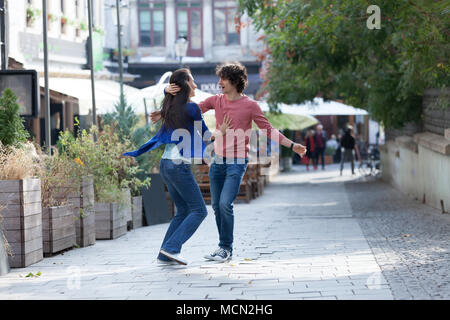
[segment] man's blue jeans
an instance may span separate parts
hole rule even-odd
[[[209,171],[211,199],[212,207],[214,211],[219,235],[219,247],[228,250],[232,252],[234,221],[233,203],[239,191],[240,185],[246,170],[248,162],[248,159],[233,159],[233,163],[228,163],[230,159],[226,160],[226,159],[215,156]]]
[[[200,190],[196,181],[190,169],[190,164],[183,163],[175,164],[172,160],[166,159],[161,159],[160,164],[160,174],[167,187],[169,193],[176,206],[177,211],[170,224],[163,241],[161,248],[170,253],[179,253],[183,244],[192,236],[207,215],[207,209]],[[159,253],[158,258],[165,261],[170,260]]]

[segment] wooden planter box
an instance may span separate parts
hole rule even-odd
[[[44,255],[50,255],[68,248],[72,248],[76,241],[75,222],[73,214],[73,208],[69,205],[56,207],[43,208],[42,213],[42,221],[43,245]]]
[[[0,276],[2,276],[10,272],[10,270],[8,256],[7,250],[5,245],[3,237],[3,233],[1,229],[0,230]]]
[[[92,177],[83,177],[79,192],[69,195],[67,200],[72,205],[75,224],[76,240],[76,244],[81,247],[86,247],[95,244],[96,237],[95,232],[95,213],[94,206],[95,202],[94,195],[94,186]]]
[[[143,209],[142,196],[135,196],[137,197],[132,197],[132,217],[131,228],[134,229],[141,227],[142,227],[143,223]]]
[[[122,210],[124,210],[124,213],[126,221],[127,226],[127,230],[131,229],[132,225],[132,202],[131,193],[129,189],[127,188],[125,188],[121,190],[124,193],[127,200],[126,204],[123,206]]]
[[[121,204],[113,203],[95,203],[95,229],[96,239],[100,240],[109,239],[107,240],[115,239],[127,233],[127,222],[125,212],[125,205]]]
[[[11,268],[23,268],[35,263],[43,259],[42,217],[41,206],[41,183],[40,179],[26,179],[22,180],[0,180],[0,201],[7,206],[2,212],[4,219],[4,229],[6,238],[10,246],[13,256],[9,258],[9,264]]]

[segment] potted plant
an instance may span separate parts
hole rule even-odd
[[[42,221],[43,245],[44,255],[50,255],[72,247],[76,244],[76,239],[75,222],[72,207],[68,201],[68,195],[73,192],[72,188],[66,186],[74,186],[76,178],[71,176],[74,169],[75,163],[66,157],[64,154],[60,155],[56,152],[52,157],[43,153],[39,154],[41,159],[40,164],[39,178],[41,179]]]
[[[4,219],[1,213],[5,206],[4,206],[0,204],[0,276],[4,275],[8,273],[9,273],[10,269],[8,257],[13,255],[12,254],[9,245],[4,232],[3,229]]]
[[[101,27],[97,26],[94,26],[93,29],[93,31],[99,33],[100,35],[104,35],[104,31]]]
[[[34,146],[26,141],[28,134],[23,125],[23,120],[20,116],[20,107],[17,102],[17,98],[11,89],[5,89],[0,99],[0,201],[4,207],[3,211],[5,236],[10,246],[13,255],[9,258],[9,264],[12,268],[28,266],[43,259],[42,240],[42,225],[40,180],[35,178],[36,170],[36,164],[35,160],[37,156]]]
[[[87,25],[85,21],[80,21],[79,24],[79,29],[82,31],[87,31],[88,29]]]
[[[26,12],[26,23],[28,27],[32,27],[33,26],[36,19],[36,17],[40,16],[41,12],[39,9],[35,9],[31,7],[27,7]]]
[[[94,179],[91,171],[80,158],[86,158],[95,151],[95,144],[92,137],[84,130],[76,138],[67,130],[61,133],[57,143],[59,155],[65,155],[72,161],[73,167],[71,178],[73,183],[71,191],[67,196],[67,200],[72,206],[75,223],[76,239],[76,244],[80,247],[84,247],[95,244],[96,237],[95,232],[95,215],[94,208],[95,204],[94,195]],[[75,126],[79,125],[78,119],[75,119]]]
[[[95,199],[93,209],[95,217],[95,231],[96,239],[114,239],[126,233],[127,229],[127,215],[131,216],[131,199],[128,190],[128,193],[122,189],[128,187],[125,178],[130,175],[126,172],[130,166],[130,159],[121,156],[122,153],[131,148],[129,142],[125,143],[120,140],[118,134],[114,132],[110,126],[105,126],[104,130],[100,132],[97,127],[93,126],[89,131],[83,130],[79,136],[75,138],[71,138],[69,133],[65,133],[60,137],[61,143],[61,147],[85,169],[85,171],[92,175],[94,182],[94,193]],[[94,136],[98,138],[95,141]]]
[[[132,158],[128,157],[117,162],[117,168],[119,184],[123,188],[129,189],[131,193],[131,215],[127,218],[127,222],[130,229],[142,226],[143,210],[141,189],[150,187],[150,182],[151,178],[147,177],[145,173],[150,168]],[[120,100],[115,105],[115,110],[104,115],[104,123],[110,126],[113,131],[118,133],[118,137],[124,151],[129,151],[125,148],[132,148],[140,143],[145,139],[148,140],[148,127],[140,128],[135,128],[139,120],[138,116],[134,112],[132,107],[128,104],[125,96],[122,96]]]
[[[50,22],[55,22],[57,20],[57,16],[51,13],[48,13],[47,16],[47,20]]]
[[[130,166],[126,172],[127,174],[126,178],[122,180],[122,186],[127,186],[127,188],[123,189],[125,193],[130,193],[126,196],[130,199],[131,209],[131,215],[127,221],[129,229],[135,229],[141,227],[143,224],[143,214],[142,189],[150,187],[151,178],[147,177],[141,180],[138,176],[143,170],[137,166],[135,161],[130,162],[135,166]]]

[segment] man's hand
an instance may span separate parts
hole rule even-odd
[[[161,111],[153,111],[155,112],[151,112],[150,117],[150,118],[152,122],[152,124],[156,123],[157,122],[161,119]]]
[[[293,150],[295,152],[301,157],[303,157],[306,153],[307,150],[306,147],[298,143],[294,143]]]
[[[167,87],[164,90],[165,93],[168,93],[174,96],[181,90],[181,88],[175,84],[171,83],[173,84],[171,84]]]
[[[219,129],[223,136],[224,134],[225,136],[227,128],[228,129],[232,129],[232,127],[231,118],[227,115],[225,115],[223,121],[221,125],[219,125]]]

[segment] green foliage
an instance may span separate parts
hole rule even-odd
[[[140,180],[137,176],[140,170],[133,158],[121,156],[125,152],[131,150],[135,147],[127,137],[121,136],[117,133],[107,124],[101,134],[94,125],[89,131],[83,129],[78,137],[73,137],[69,131],[60,134],[59,148],[79,165],[75,170],[79,176],[88,175],[92,175],[94,179],[94,188],[96,201],[101,202],[115,202],[124,203],[127,201],[123,197],[122,188],[130,188],[134,194],[138,192],[140,187],[150,185],[150,178]],[[94,142],[94,136],[99,137]]]
[[[22,143],[26,142],[29,135],[24,126],[23,120],[20,116],[20,106],[17,102],[17,97],[11,89],[8,88],[4,90],[2,95],[0,99],[0,142],[5,146],[16,146]]]
[[[293,150],[287,147],[280,145],[281,151],[281,157],[284,158],[288,158],[293,156]],[[286,129],[282,131],[283,135],[292,140],[293,133],[291,130],[287,129]]]
[[[152,172],[159,167],[160,160],[164,150],[163,146],[149,152],[143,154],[136,159],[139,164],[139,168],[142,169],[138,175],[139,178],[144,179],[145,175]],[[147,142],[152,136],[154,136],[161,126],[160,122],[154,125],[148,125],[141,127],[137,128],[131,132],[131,139],[135,146],[140,146]]]
[[[257,29],[264,31],[267,48],[264,55],[268,66],[266,73],[264,90],[269,94],[269,103],[303,103],[321,95],[326,100],[341,99],[347,104],[368,110],[374,119],[382,122],[387,127],[400,127],[406,122],[420,120],[423,91],[428,87],[443,88],[449,86],[450,54],[449,28],[450,24],[450,6],[446,1],[402,0],[395,1],[387,0],[371,3],[365,0],[239,0],[240,11],[248,13]],[[373,13],[367,14],[367,7],[372,4],[378,5],[381,10],[381,29],[369,29],[366,24],[367,20]]]
[[[108,113],[103,116],[103,120],[105,124],[115,127],[115,131],[117,131],[120,137],[129,138],[131,135],[131,130],[135,127],[138,122],[138,117],[135,113],[132,106],[128,104],[124,95],[121,95],[120,100],[115,105],[115,111],[111,113]]]

